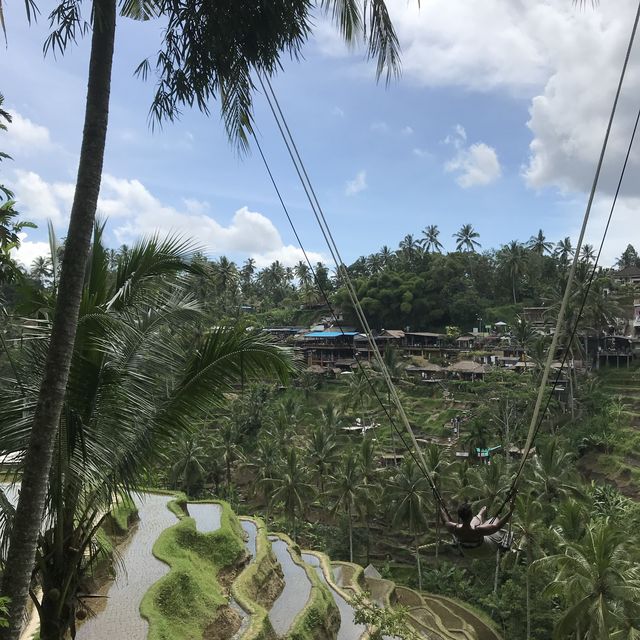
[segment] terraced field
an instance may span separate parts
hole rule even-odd
[[[640,499],[640,367],[631,368],[610,368],[602,369],[597,373],[601,383],[601,389],[619,402],[619,415],[611,418],[617,422],[616,431],[617,436],[610,451],[593,451],[584,456],[579,462],[579,466],[587,477],[614,485],[624,494],[635,499]]]

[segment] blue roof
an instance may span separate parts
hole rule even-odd
[[[358,332],[351,332],[331,331],[323,331],[321,332],[311,332],[304,335],[304,338],[334,338],[342,336],[353,336],[358,335]]]

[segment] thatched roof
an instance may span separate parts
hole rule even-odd
[[[324,374],[325,370],[322,366],[318,365],[312,365],[307,368],[307,372],[317,374]]]
[[[468,360],[463,360],[455,363],[448,368],[448,371],[453,372],[464,373],[481,374],[486,373],[487,367],[476,362]]]
[[[434,363],[427,362],[423,364],[417,365],[410,365],[405,368],[407,372],[442,372],[442,367]]]

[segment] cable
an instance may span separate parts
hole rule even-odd
[[[321,284],[318,278],[286,205],[283,199],[272,172],[258,139],[254,131],[254,139],[260,155],[283,210],[296,239],[303,253],[306,262],[313,276],[317,286],[325,303],[329,309],[331,315],[336,323],[338,323],[337,315],[324,288]],[[403,434],[396,424],[379,394],[365,368],[358,357],[356,357],[356,362],[366,381],[383,410],[391,425],[394,430],[400,438],[405,448],[409,453],[423,475],[428,479],[428,472],[424,469],[411,448],[405,439]],[[434,492],[434,497],[442,504],[442,498],[436,486],[437,493]],[[337,325],[344,336],[345,334],[341,325]],[[435,485],[431,485],[432,491]]]
[[[419,466],[430,485],[441,506],[445,507],[444,502],[430,474],[397,392],[394,386],[380,352],[372,336],[372,332],[331,232],[307,172],[274,91],[268,77],[265,77],[269,93],[260,73],[258,77],[268,103],[287,149],[308,199],[329,250],[337,268],[338,273],[342,278],[357,316],[363,327],[370,347],[379,365],[388,388],[412,442],[414,449],[421,461]]]
[[[537,434],[562,371],[562,367],[566,361],[567,349],[563,357],[562,365],[555,379],[546,404],[544,412],[540,416],[540,410],[551,367],[556,351],[558,341],[571,291],[571,286],[574,280],[576,268],[579,261],[579,255],[589,219],[599,180],[605,153],[607,148],[611,130],[635,38],[640,17],[640,3],[639,3],[624,60],[602,146],[580,232],[568,278],[557,319],[555,329],[545,365],[531,421],[522,459],[508,493],[498,513],[500,513],[506,504],[514,495],[534,439]],[[579,314],[574,330],[571,335],[573,340],[580,316]],[[580,310],[584,309],[585,298]],[[623,167],[626,169],[627,159]]]

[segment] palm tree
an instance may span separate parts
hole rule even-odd
[[[231,471],[234,463],[245,458],[239,445],[240,436],[236,422],[227,418],[220,421],[219,427],[215,430],[214,451],[224,465],[225,470],[226,490],[227,499],[230,495],[231,489]]]
[[[347,519],[349,542],[349,561],[353,563],[353,519],[355,514],[363,509],[366,498],[366,487],[356,452],[350,448],[342,458],[331,481],[330,492],[334,499],[334,504],[332,508],[332,514],[343,510]]]
[[[420,241],[426,253],[429,253],[433,251],[440,253],[443,247],[442,243],[438,239],[440,232],[437,225],[429,225],[422,230],[423,237]]]
[[[393,251],[385,244],[381,249],[379,253],[382,263],[383,267],[385,268],[389,267],[393,259],[394,255]]]
[[[498,256],[499,261],[507,270],[511,279],[513,299],[514,304],[517,304],[516,291],[516,284],[526,262],[526,255],[523,247],[518,241],[514,240],[507,245],[504,245],[501,249]]]
[[[516,548],[524,551],[526,560],[525,581],[526,621],[526,639],[530,640],[531,636],[530,572],[529,567],[534,559],[540,555],[540,538],[546,529],[543,521],[541,504],[530,495],[517,497],[515,516],[513,526],[517,539]]]
[[[447,467],[446,455],[443,447],[434,444],[430,444],[425,451],[425,462],[435,485],[440,494],[443,482],[443,476]],[[433,496],[435,517],[436,535],[435,562],[437,568],[439,564],[440,528],[441,523],[439,513],[441,509],[434,492]]]
[[[77,178],[58,293],[58,302],[51,333],[38,406],[34,414],[33,427],[0,595],[9,598],[9,628],[0,630],[0,639],[16,640],[19,634],[45,501],[48,472],[51,466],[56,432],[63,404],[77,329],[84,278],[99,195],[106,140],[117,9],[117,0],[94,0],[91,4],[92,36],[85,117]],[[156,122],[175,119],[182,105],[195,106],[208,113],[212,100],[219,96],[224,124],[231,139],[244,148],[251,130],[253,76],[256,71],[270,77],[279,67],[283,53],[297,57],[315,27],[315,3],[299,3],[292,7],[288,0],[278,0],[250,8],[231,0],[203,4],[192,0],[176,4],[167,0],[120,3],[129,18],[146,19],[164,15],[163,41],[156,62],[158,87],[150,111]],[[384,0],[370,3],[364,0],[330,0],[322,4],[346,41],[355,42],[363,37],[369,56],[377,59],[377,76],[399,72],[399,44]],[[87,30],[78,2],[60,1],[50,14],[56,26],[44,48],[62,51]],[[147,59],[137,69],[146,78],[153,66]],[[28,17],[35,13],[35,2],[26,0]]]
[[[595,260],[596,254],[593,245],[589,244],[584,244],[581,249],[580,256],[581,260],[587,264],[592,264]]]
[[[558,498],[566,496],[576,491],[576,486],[571,476],[572,462],[573,457],[571,453],[564,451],[556,438],[538,446],[538,455],[534,458],[533,471],[533,484],[540,500],[549,505],[555,504]]]
[[[16,220],[18,213],[15,209],[14,193],[4,185],[0,183],[0,284],[11,281],[21,272],[11,256],[11,252],[20,247],[20,238],[19,233],[25,228],[36,228],[33,223]],[[12,119],[10,114],[2,108],[4,96],[0,93],[0,131],[7,131],[6,123],[11,123]],[[0,162],[11,157],[7,154],[0,151]],[[0,4],[0,15],[1,13],[1,2]]]
[[[397,474],[391,478],[385,494],[390,506],[392,525],[396,527],[406,527],[414,539],[415,553],[419,590],[422,590],[422,582],[419,546],[419,536],[425,529],[427,525],[427,517],[428,509],[431,498],[431,490],[423,474],[412,459],[406,458]]]
[[[419,240],[415,239],[412,234],[407,234],[399,244],[399,254],[406,258],[408,261],[412,261],[416,256],[420,250],[421,244]]]
[[[256,263],[255,259],[250,257],[246,259],[239,273],[243,291],[246,294],[251,285],[254,275],[256,271]]]
[[[467,251],[474,252],[482,245],[475,239],[479,237],[479,233],[474,230],[472,224],[464,224],[459,231],[452,235],[456,240],[456,251]]]
[[[51,259],[43,256],[39,256],[32,261],[30,273],[32,277],[43,283],[53,275]]]
[[[277,475],[277,471],[282,462],[281,457],[281,450],[275,438],[268,432],[264,432],[264,436],[259,438],[254,452],[251,458],[251,465],[256,469],[256,480],[255,489],[259,488],[261,492],[265,507],[265,522],[268,527],[271,502],[271,497]]]
[[[531,237],[527,244],[528,248],[533,252],[541,256],[548,252],[552,252],[551,251],[553,247],[553,242],[547,241],[542,229],[539,229],[538,233],[534,236]]]
[[[273,481],[273,491],[271,499],[272,504],[283,504],[285,513],[290,523],[292,530],[292,538],[296,540],[297,522],[297,517],[304,515],[307,505],[312,502],[314,491],[308,480],[308,469],[299,459],[295,448],[291,447],[287,452],[283,466],[277,471]]]
[[[371,541],[370,530],[370,522],[375,512],[375,509],[378,503],[380,484],[379,485],[378,462],[377,453],[374,438],[370,435],[365,435],[361,443],[358,460],[363,480],[363,494],[366,498],[360,511],[365,523],[367,543],[366,546],[366,560],[368,565],[370,558],[370,546]]]
[[[616,637],[633,638],[640,632],[640,579],[630,554],[626,534],[605,520],[591,525],[580,542],[562,542],[563,553],[536,560],[533,565],[549,566],[556,569],[557,574],[545,590],[546,595],[563,598],[567,607],[554,629],[554,638],[564,638],[574,634],[577,639],[603,640]]]
[[[121,260],[115,276],[108,271],[108,256],[102,244],[102,226],[96,227],[81,307],[81,319],[54,448],[56,453],[47,496],[47,511],[38,540],[37,562],[32,572],[42,587],[41,636],[44,640],[61,640],[72,626],[80,590],[94,566],[101,547],[95,535],[115,499],[129,494],[160,461],[172,442],[194,432],[194,425],[200,425],[206,414],[218,408],[240,376],[283,375],[292,370],[286,352],[277,349],[258,334],[245,332],[244,328],[218,328],[194,342],[193,329],[203,316],[181,275],[195,268],[190,262],[193,246],[184,240],[150,238],[133,247],[127,259]],[[27,325],[17,384],[2,386],[0,402],[1,445],[3,451],[21,452],[26,449],[51,327],[46,323]]]
[[[308,265],[304,261],[300,261],[295,265],[294,270],[295,274],[298,279],[300,287],[304,289],[308,287],[312,284],[313,280],[311,272]]]
[[[570,237],[567,236],[562,240],[557,243],[554,252],[554,254],[559,260],[562,265],[566,265],[568,262],[570,257],[573,257],[574,251]]]
[[[525,367],[526,363],[527,353],[531,344],[538,333],[532,324],[526,320],[526,318],[517,314],[514,321],[512,332],[517,344],[523,351],[525,358]]]
[[[180,489],[190,496],[196,495],[202,488],[207,473],[206,469],[208,456],[204,446],[200,442],[196,434],[185,434],[171,450],[170,457],[175,461],[171,467],[169,478],[172,487]]]
[[[337,445],[333,431],[325,427],[321,427],[313,430],[310,436],[308,446],[308,456],[310,465],[316,476],[318,484],[317,486],[319,499],[322,501],[325,494],[325,480],[331,473],[334,468],[337,457]]]

